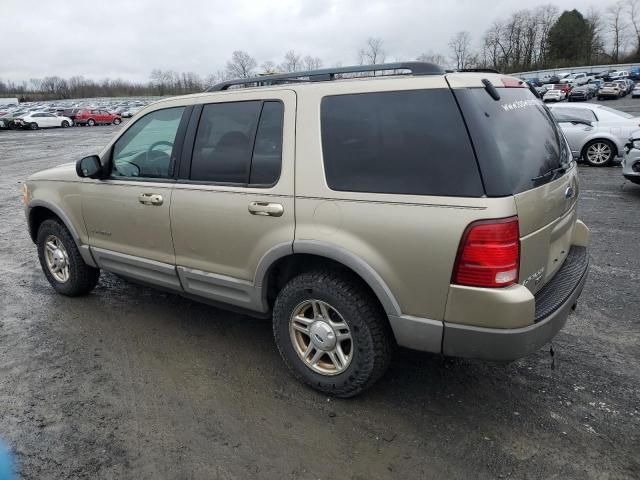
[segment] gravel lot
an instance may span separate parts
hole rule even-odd
[[[93,294],[73,300],[53,293],[40,270],[35,249],[28,236],[19,197],[20,182],[31,173],[97,151],[113,133],[114,126],[43,131],[0,132],[0,432],[14,452],[23,478],[196,479],[373,479],[514,478],[601,479],[640,478],[640,310],[638,301],[640,209],[640,188],[624,180],[618,167],[600,169],[580,167],[582,185],[581,218],[592,228],[591,274],[577,309],[555,341],[555,370],[548,349],[509,365],[451,359],[401,349],[387,374],[370,392],[351,400],[332,400],[300,385],[286,373],[271,338],[271,324],[131,284],[105,273]],[[627,102],[627,110],[636,109],[630,99],[606,103],[613,107]]]

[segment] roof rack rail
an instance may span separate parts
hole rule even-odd
[[[372,72],[392,70],[409,70],[412,75],[440,75],[446,73],[443,69],[437,65],[426,62],[402,62],[398,63],[389,63],[383,64],[330,68],[307,71],[285,73],[281,74],[265,75],[256,77],[230,80],[219,83],[207,89],[208,92],[228,90],[230,86],[254,84],[260,86],[287,83],[327,81],[335,80],[337,75],[367,72]]]
[[[502,73],[497,70],[489,68],[464,68],[466,69],[453,70],[459,72],[482,73],[498,73],[496,74]]]

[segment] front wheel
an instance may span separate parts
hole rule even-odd
[[[275,341],[284,361],[295,377],[317,390],[340,397],[350,397],[361,393],[381,377],[388,367],[395,343],[385,314],[377,300],[357,279],[346,273],[324,270],[304,273],[292,279],[277,296],[273,312],[273,326]]]
[[[587,163],[592,166],[599,167],[605,166],[611,163],[615,156],[615,147],[609,140],[593,140],[584,147],[582,156]]]
[[[80,296],[88,293],[95,287],[98,282],[100,270],[86,264],[82,258],[75,242],[67,228],[57,220],[50,219],[44,221],[38,229],[37,242],[39,261],[47,279],[52,286],[58,293],[68,296]]]
[[[37,130],[39,127],[37,123],[35,122],[33,122],[29,124],[29,129],[33,130]]]

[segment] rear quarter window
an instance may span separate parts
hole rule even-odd
[[[485,194],[469,136],[452,93],[449,88],[340,95],[323,97],[321,107],[321,122],[323,155],[327,184],[332,190],[360,192],[477,197]]]

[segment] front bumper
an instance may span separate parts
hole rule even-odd
[[[640,178],[640,171],[635,171],[640,169],[640,150],[632,147],[632,142],[626,144],[623,157],[622,166],[623,168],[622,173],[625,178],[634,180]],[[633,169],[635,165],[636,170]]]
[[[523,357],[536,351],[551,340],[566,323],[569,314],[581,293],[587,278],[589,261],[587,248],[574,245],[563,265],[553,278],[535,297],[535,323],[526,327],[509,329],[499,329],[449,323],[445,321],[442,346],[442,351],[444,355],[499,361],[510,361]]]

